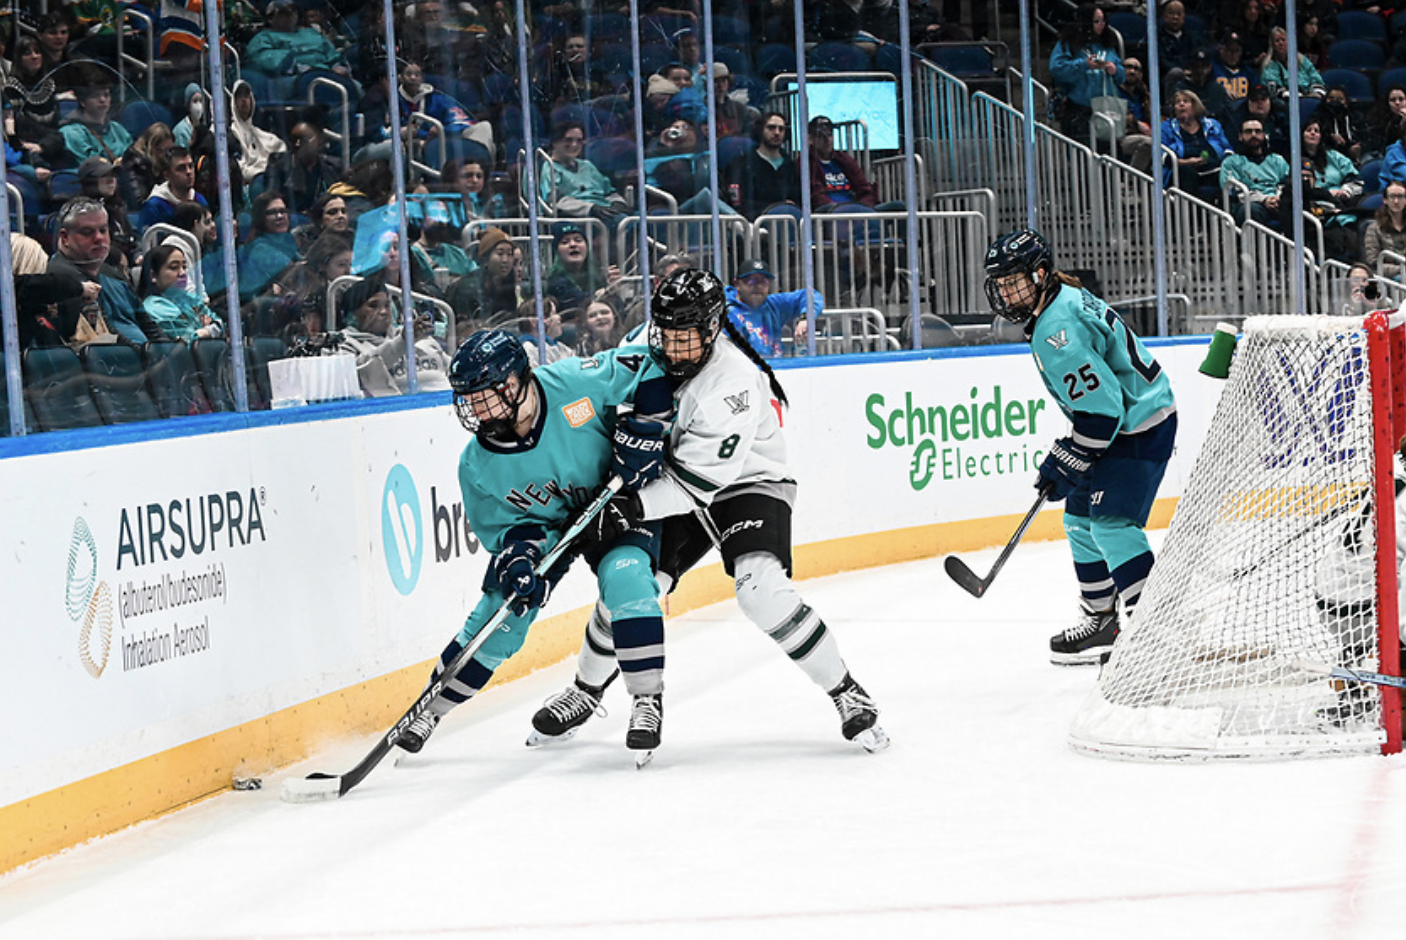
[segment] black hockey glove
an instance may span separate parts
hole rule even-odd
[[[612,475],[620,476],[625,490],[636,490],[658,478],[663,471],[668,429],[667,423],[661,420],[633,415],[623,415],[619,420],[612,437]]]
[[[1039,467],[1036,489],[1048,490],[1050,500],[1056,502],[1064,499],[1071,493],[1087,485],[1094,462],[1099,454],[1075,443],[1069,436],[1056,441]]]
[[[640,522],[643,515],[643,508],[639,497],[634,490],[622,490],[612,498],[579,537],[583,553],[593,551],[604,551],[622,535]]]
[[[537,576],[535,569],[543,557],[542,543],[535,541],[508,541],[492,561],[490,575],[502,595],[509,600],[511,611],[520,616],[543,606],[547,601],[554,579]]]

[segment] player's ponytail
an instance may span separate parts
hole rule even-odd
[[[725,311],[721,318],[721,323],[725,332],[734,344],[742,350],[767,377],[774,396],[784,405],[790,404],[779,381],[771,368],[742,334]]]

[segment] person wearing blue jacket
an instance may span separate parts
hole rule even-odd
[[[1219,169],[1224,158],[1235,151],[1218,120],[1208,116],[1205,106],[1194,92],[1183,89],[1172,95],[1172,117],[1163,121],[1161,129],[1161,143],[1176,155],[1181,188],[1215,204],[1219,199]],[[1171,167],[1167,165],[1164,169],[1164,182],[1169,186],[1173,180]]]
[[[752,347],[763,357],[780,356],[782,332],[785,327],[794,323],[793,335],[796,349],[804,345],[808,323],[806,315],[804,290],[776,293],[772,292],[775,276],[764,261],[752,258],[741,265],[730,287],[726,289],[728,315],[732,322],[747,338]],[[823,297],[817,290],[814,294],[813,310],[817,316],[823,312],[824,302]]]
[[[1064,102],[1060,115],[1061,131],[1077,141],[1087,141],[1092,111],[1092,99],[1101,96],[1116,96],[1127,78],[1120,56],[1106,35],[1106,20],[1102,9],[1087,5],[1081,6],[1074,23],[1063,32],[1050,57],[1049,64],[1051,75]]]

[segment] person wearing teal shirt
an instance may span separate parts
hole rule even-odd
[[[142,265],[141,288],[143,308],[167,335],[190,342],[198,338],[217,338],[223,335],[223,325],[206,302],[192,291],[188,279],[188,260],[184,250],[176,243],[162,243],[148,253]]]
[[[466,520],[490,557],[481,597],[461,631],[441,655],[435,679],[506,601],[512,611],[503,625],[444,686],[420,717],[403,732],[397,744],[408,751],[418,752],[443,715],[481,690],[499,666],[521,647],[528,630],[574,555],[568,554],[546,574],[533,570],[555,545],[560,532],[614,475],[630,488],[642,486],[661,472],[665,437],[673,406],[672,385],[644,347],[621,347],[589,359],[569,358],[533,369],[518,338],[502,330],[484,330],[467,339],[449,365],[456,415],[474,435],[460,457],[459,480]],[[660,523],[640,523],[615,538],[586,546],[584,556],[596,573],[601,597],[611,613],[620,673],[635,701],[626,746],[644,752],[658,746],[662,709],[664,652],[662,612],[655,573],[659,551]]]
[[[1098,662],[1110,651],[1120,629],[1117,605],[1121,598],[1125,617],[1133,613],[1154,561],[1144,529],[1174,444],[1177,420],[1174,396],[1165,371],[1119,315],[1072,276],[1056,271],[1053,252],[1040,233],[1026,228],[999,238],[989,248],[985,264],[987,297],[995,314],[1023,326],[1043,383],[1073,427],[1070,434],[1055,441],[1041,463],[1036,486],[1053,501],[1065,500],[1064,525],[1080,587],[1083,615],[1076,625],[1051,638],[1051,662],[1067,665]]]
[[[109,119],[112,99],[112,88],[103,85],[81,87],[78,91],[79,110],[60,129],[65,146],[77,166],[89,157],[98,156],[116,165],[134,141],[131,135],[122,125]]]

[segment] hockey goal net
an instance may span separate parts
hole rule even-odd
[[[1304,316],[1248,318],[1207,435],[1142,598],[1071,728],[1070,743],[1077,751],[1129,759],[1285,758],[1401,750],[1400,701],[1397,690],[1328,678],[1303,670],[1302,661],[1399,674],[1393,458],[1406,427],[1404,317],[1379,313],[1366,318]]]

